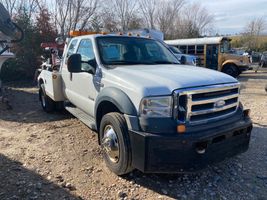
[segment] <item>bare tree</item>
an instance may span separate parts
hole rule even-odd
[[[77,29],[82,30],[90,27],[89,22],[90,24],[90,21],[96,13],[96,11],[98,7],[98,1],[96,0],[55,0],[53,5],[52,6],[52,12],[54,13],[55,23],[58,28],[59,28],[59,32],[61,35],[65,35],[69,33],[70,30],[75,30]]]
[[[77,28],[81,29],[85,29],[83,28],[89,27],[88,23],[96,13],[98,6],[98,1],[96,0],[76,0],[78,1],[76,2],[81,1],[79,5],[81,6],[81,8],[79,13],[80,14],[76,16],[74,24],[74,25],[76,25],[71,28],[76,29],[78,25],[79,27]],[[80,17],[80,21],[79,19]]]
[[[9,13],[11,17],[15,17],[13,16],[18,13],[22,10],[26,10],[27,11],[30,18],[32,18],[32,15],[37,12],[38,6],[38,4],[40,0],[0,0],[1,4],[2,2],[4,6],[5,6]]]
[[[14,12],[17,2],[16,0],[0,0],[0,1],[5,7],[9,13],[12,18],[14,13]]]
[[[188,36],[199,36],[205,34],[212,26],[212,25],[214,18],[215,17],[207,12],[206,8],[202,7],[200,3],[196,3],[191,5],[190,4],[184,9],[182,22],[183,24],[182,25],[185,30],[186,31]]]
[[[260,34],[265,30],[267,25],[266,22],[266,18],[264,17],[260,17],[258,18],[252,19],[252,20],[248,22],[245,28],[245,32],[243,34],[243,38],[246,42],[247,40],[247,47],[251,49],[255,49],[255,50],[259,48],[260,44],[259,39]]]
[[[158,28],[165,34],[166,38],[170,38],[172,37],[173,31],[175,28],[175,22],[176,20],[179,16],[179,12],[185,2],[184,0],[169,0],[167,1],[161,1],[159,5],[160,9],[159,7],[157,14],[158,18],[157,17]]]
[[[54,22],[57,27],[58,27],[59,31],[60,34],[63,35],[66,33],[67,21],[67,19],[69,11],[71,4],[71,0],[55,0],[54,3],[54,5],[52,7],[52,13],[54,13],[54,18],[55,22]]]
[[[143,17],[145,21],[145,25],[149,28],[155,29],[156,25],[155,26],[156,20],[156,15],[158,7],[158,1],[156,0],[139,0],[139,6]]]
[[[135,16],[136,9],[137,7],[137,3],[136,1],[128,0],[112,0],[112,4],[113,10],[110,10],[116,17],[118,21],[119,28],[121,31],[128,30],[129,25],[131,21]]]
[[[34,17],[33,16],[37,11],[39,7],[38,6],[39,0],[19,0],[21,1],[16,1],[18,2],[17,7],[17,12],[20,12],[22,10],[26,10],[28,13],[28,15],[30,19]]]

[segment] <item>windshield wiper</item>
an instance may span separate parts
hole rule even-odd
[[[131,65],[140,65],[142,64],[147,65],[162,64],[181,64],[179,63],[167,61],[133,61],[121,60],[119,61],[110,61],[105,64],[110,65],[128,65],[126,64]]]
[[[155,61],[152,63],[159,64],[180,64],[176,62],[165,61]]]
[[[126,61],[123,60],[119,61],[110,61],[106,63],[109,65],[113,65],[128,64],[142,64],[140,62],[134,61]]]

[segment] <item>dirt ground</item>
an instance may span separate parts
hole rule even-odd
[[[10,110],[0,107],[0,199],[105,199],[224,199],[267,199],[267,94],[264,90],[264,86],[267,82],[267,72],[249,72],[243,74],[239,79],[242,84],[241,98],[245,107],[251,109],[251,114],[254,124],[250,147],[247,152],[193,174],[181,175],[167,175],[143,174],[137,170],[127,176],[119,177],[113,174],[106,168],[102,158],[101,150],[98,145],[96,135],[82,123],[67,113],[63,114],[56,113],[48,114],[43,112],[38,99],[37,88],[24,84],[9,85],[8,90],[10,102],[14,109]]]

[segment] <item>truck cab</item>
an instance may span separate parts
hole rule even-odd
[[[177,59],[164,44],[154,39],[134,36],[111,34],[94,34],[75,37],[68,41],[65,47],[59,71],[51,71],[43,70],[38,78],[39,86],[39,93],[42,107],[47,112],[52,112],[57,108],[64,108],[98,133],[98,140],[103,150],[104,159],[108,168],[117,175],[127,174],[135,168],[147,173],[172,173],[196,170],[204,167],[209,164],[246,151],[249,145],[252,126],[248,110],[244,110],[239,100],[240,85],[237,80],[228,75],[216,71],[192,66],[180,65]]]

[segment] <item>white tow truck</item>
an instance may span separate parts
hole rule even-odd
[[[146,173],[172,173],[192,171],[202,168],[211,163],[223,160],[224,158],[244,152],[248,149],[252,127],[252,123],[249,116],[249,110],[244,110],[239,100],[240,85],[237,80],[225,74],[212,70],[190,66],[180,65],[177,59],[167,47],[157,40],[133,35],[101,34],[86,34],[67,40],[60,67],[58,71],[42,70],[38,78],[40,102],[45,112],[51,112],[64,108],[98,133],[98,140],[103,149],[105,162],[108,168],[117,175],[125,174],[136,168]]]

